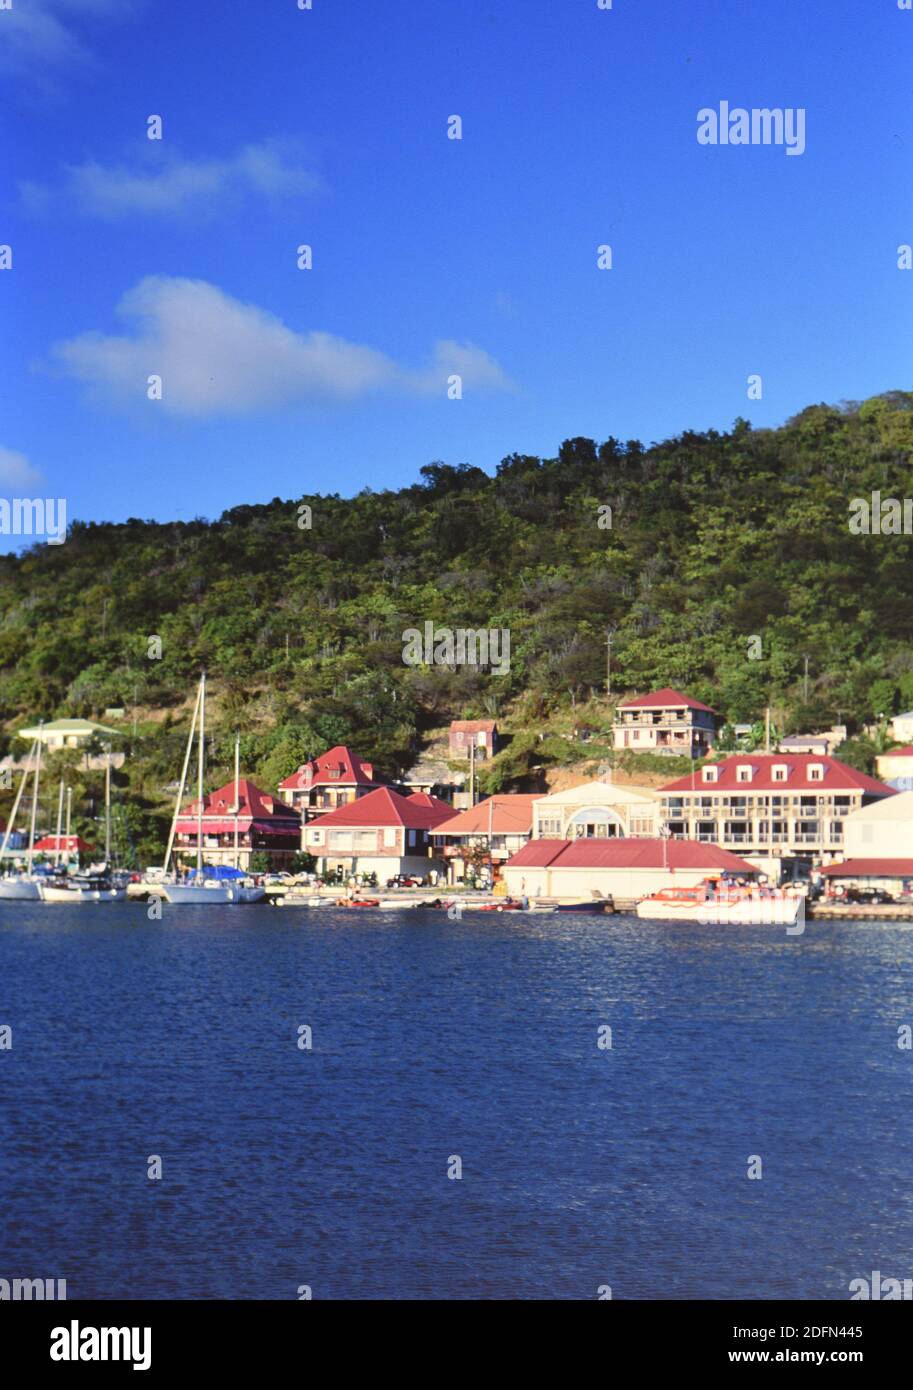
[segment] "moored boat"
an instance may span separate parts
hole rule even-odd
[[[801,897],[782,890],[736,885],[724,880],[706,881],[691,887],[665,888],[639,901],[636,907],[636,915],[643,920],[696,922],[709,925],[723,924],[744,925],[790,925],[796,923],[802,903]]]

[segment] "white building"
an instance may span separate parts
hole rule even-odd
[[[649,789],[622,785],[603,780],[596,780],[537,799],[533,803],[532,839],[607,839],[629,837],[649,837],[657,834],[659,825],[656,794]]]
[[[844,842],[845,860],[822,870],[822,875],[830,890],[855,886],[885,890],[894,897],[913,897],[913,791],[904,791],[887,799],[854,811],[844,822]]]

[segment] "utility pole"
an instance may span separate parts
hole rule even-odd
[[[808,701],[808,675],[809,659],[807,655],[805,655],[804,660],[804,704],[807,705]]]
[[[770,745],[770,734],[771,730],[770,719],[770,707],[768,706],[765,712],[765,752],[769,754],[771,750]]]
[[[473,741],[470,742],[470,809],[475,803],[475,745]]]
[[[135,742],[137,734],[137,715],[138,693],[138,687],[134,685],[133,702],[133,738]]]
[[[606,631],[607,660],[606,663],[606,691],[607,699],[611,699],[611,653],[615,628],[611,628]]]

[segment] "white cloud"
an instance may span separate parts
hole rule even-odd
[[[42,474],[30,464],[25,455],[0,446],[0,488],[12,495],[24,496],[29,492],[43,485],[44,480]]]
[[[86,18],[116,19],[129,16],[134,10],[133,0],[13,0],[12,8],[0,13],[0,31],[3,41],[0,51],[0,67],[11,72],[25,72],[45,82],[49,70],[56,70],[67,66],[92,62],[91,52],[77,33],[80,19]]]
[[[291,146],[275,140],[245,146],[231,157],[220,159],[184,159],[151,142],[147,157],[161,167],[132,169],[121,166],[107,166],[91,161],[66,168],[64,181],[56,189],[29,182],[19,185],[25,205],[38,213],[58,201],[80,213],[113,220],[136,213],[144,216],[167,215],[216,216],[225,201],[236,200],[249,192],[274,197],[314,193],[320,186],[318,178],[295,162]]]
[[[161,406],[170,413],[183,416],[239,415],[309,400],[346,400],[379,390],[445,396],[448,375],[459,372],[465,390],[510,390],[512,385],[497,362],[480,348],[443,339],[435,345],[430,363],[418,371],[403,367],[381,351],[320,331],[297,333],[271,313],[233,298],[206,281],[152,275],[141,281],[120,300],[116,313],[132,325],[131,331],[119,336],[90,332],[54,345],[53,356],[66,374],[86,385],[93,396],[123,402],[144,400],[148,376],[159,375],[163,383]]]

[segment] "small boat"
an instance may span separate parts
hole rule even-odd
[[[528,903],[525,907],[522,901],[511,898],[506,898],[502,900],[486,904],[476,905],[474,910],[489,912],[516,911],[525,911],[529,910]],[[467,904],[467,909],[472,910]]]
[[[345,908],[378,908],[381,900],[373,899],[342,898],[335,901],[334,906]]]
[[[106,873],[86,873],[69,877],[52,875],[40,883],[40,894],[43,902],[58,904],[71,904],[121,902],[126,899],[126,888],[115,886]]]
[[[796,922],[802,902],[801,897],[784,891],[736,884],[722,879],[705,881],[693,887],[665,888],[639,901],[636,908],[636,915],[643,920],[697,922],[708,925],[726,924],[743,925],[790,925]]]

